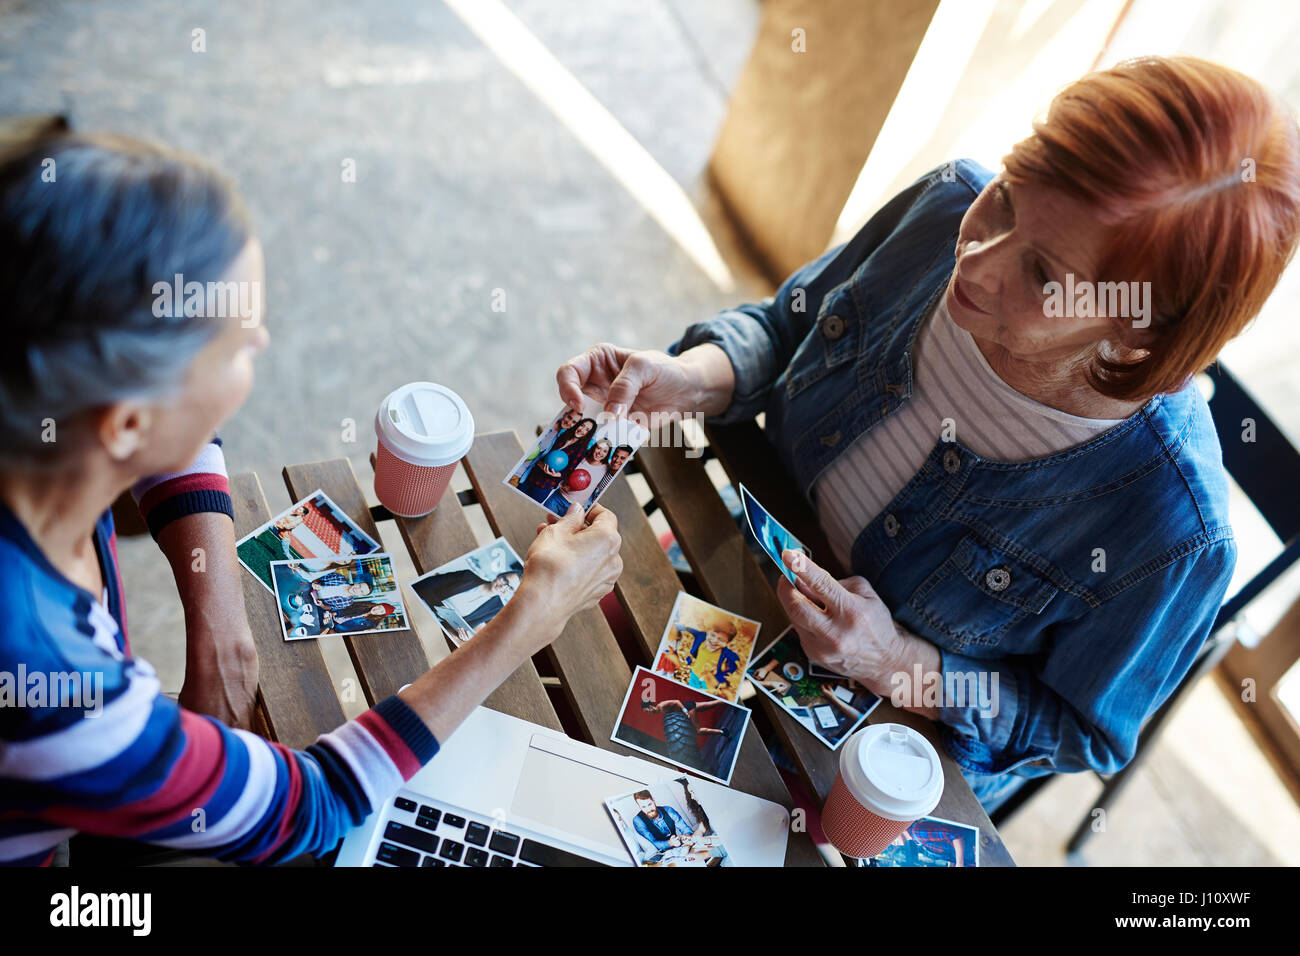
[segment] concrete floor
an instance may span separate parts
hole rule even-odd
[[[766,292],[738,256],[699,181],[734,78],[744,62],[758,23],[757,0],[586,0],[562,4],[507,0],[507,7],[700,205],[740,283],[738,292],[721,291],[574,136],[443,4],[372,0],[362,4],[292,0],[242,7],[238,17],[217,2],[0,0],[0,112],[69,111],[76,126],[157,138],[209,158],[235,178],[252,209],[267,256],[271,347],[260,360],[255,394],[222,432],[230,469],[257,471],[274,510],[290,503],[278,474],[284,463],[347,455],[368,490],[372,411],[386,392],[406,381],[432,378],[462,393],[482,430],[511,427],[526,435],[557,408],[553,370],[574,352],[604,338],[640,347],[663,347],[691,320]],[[1077,864],[1300,864],[1300,814],[1212,683],[1199,687]],[[157,667],[169,692],[178,691],[183,673],[183,621],[166,565],[148,538],[121,542],[133,647]],[[1090,776],[1059,778],[1003,834],[1021,864],[1061,865],[1063,843],[1100,788]],[[416,612],[432,660],[446,652],[428,618]],[[349,671],[346,653],[337,642],[324,647],[338,677]],[[206,53],[189,49],[194,28],[206,30]],[[355,159],[357,182],[341,182],[341,163]],[[394,528],[382,529],[390,551],[404,554]],[[494,290],[505,292],[506,312],[491,311]],[[347,419],[356,421],[357,442],[342,440]],[[398,575],[414,574],[404,558]]]

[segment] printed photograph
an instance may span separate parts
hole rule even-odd
[[[773,644],[756,657],[748,672],[751,684],[774,700],[822,743],[834,750],[863,723],[880,701],[879,697],[850,679],[822,670],[822,676],[814,674],[794,628],[786,628]]]
[[[445,633],[457,646],[468,640],[502,610],[518,588],[523,571],[523,562],[504,538],[499,538],[447,563],[410,582],[410,588],[435,617]]]
[[[532,447],[505,477],[504,482],[549,511],[561,517],[575,504],[589,509],[618,477],[636,452],[650,435],[645,429],[626,419],[613,417],[604,412],[600,403],[588,400],[581,414],[567,406],[557,414]]]
[[[636,668],[611,739],[639,751],[723,783],[729,783],[750,714],[748,709],[671,681],[644,667]]]
[[[868,866],[885,867],[978,867],[979,833],[977,828],[951,821],[935,818],[923,818],[910,826],[883,852],[868,862]]]
[[[749,492],[741,483],[739,487],[741,499],[750,531],[768,556],[774,561],[781,572],[792,584],[797,586],[796,578],[782,560],[781,555],[784,550],[802,551],[811,557],[809,550],[792,534],[785,529]]]
[[[636,865],[648,867],[718,867],[734,865],[708,813],[692,790],[689,778],[683,777],[659,782],[640,790],[607,799],[606,806],[613,822]]]
[[[680,591],[653,661],[655,672],[681,684],[735,702],[744,679],[745,670],[756,644],[760,624]]]
[[[374,553],[380,550],[380,545],[365,532],[321,491],[317,490],[237,542],[236,549],[240,563],[270,591],[274,591],[270,568],[271,562],[311,558],[341,557]]]
[[[285,640],[295,640],[337,634],[360,634],[408,629],[409,624],[390,556],[384,552],[361,557],[313,559],[271,562],[270,569]]]

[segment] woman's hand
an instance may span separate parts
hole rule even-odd
[[[781,557],[801,583],[797,590],[783,575],[778,585],[778,595],[810,661],[852,678],[882,697],[890,697],[892,673],[903,667],[906,645],[894,622],[890,611],[865,578],[855,576],[838,581],[801,552],[786,550]]]
[[[551,516],[547,524],[538,525],[538,535],[526,553],[519,592],[527,591],[529,599],[559,615],[559,627],[575,613],[595,606],[613,587],[624,566],[619,553],[621,542],[614,513],[598,505],[585,514],[581,506],[573,505],[561,520]]]
[[[734,373],[729,360],[720,347],[710,344],[695,347],[677,357],[657,350],[631,350],[602,342],[559,367],[556,376],[561,398],[569,406],[582,411],[584,396],[603,403],[605,412],[621,416],[633,411],[641,413],[678,413],[697,412],[707,415],[718,414],[729,406],[734,386]]]
[[[230,625],[219,636],[197,637],[188,644],[185,677],[178,699],[182,706],[193,712],[212,716],[232,727],[250,729],[256,704],[258,681],[258,657],[251,630]]]

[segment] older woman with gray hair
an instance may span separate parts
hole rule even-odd
[[[0,373],[0,576],[7,615],[0,636],[0,672],[43,676],[55,695],[27,693],[17,706],[0,707],[0,863],[48,864],[62,841],[77,833],[116,836],[244,862],[275,862],[307,852],[322,854],[434,755],[451,731],[514,669],[557,636],[569,617],[607,594],[621,569],[615,517],[597,506],[584,516],[582,509],[540,531],[527,553],[518,592],[470,644],[365,713],[298,752],[226,725],[247,719],[257,685],[256,658],[243,612],[224,463],[213,433],[240,406],[252,387],[254,358],[268,343],[262,303],[263,255],[243,206],[230,184],[206,165],[173,151],[118,137],[52,133],[9,148],[0,158],[0,295],[6,303]],[[149,525],[170,560],[187,616],[187,675],[179,704],[162,694],[157,675],[128,645],[110,504],[133,487]],[[237,291],[243,314],[214,313],[191,289],[208,290],[210,282]],[[195,547],[207,552],[201,571],[191,562]]]

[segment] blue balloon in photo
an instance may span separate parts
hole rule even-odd
[[[569,462],[569,456],[563,451],[556,450],[550,453],[546,459],[546,464],[554,471],[559,472],[566,468]]]

